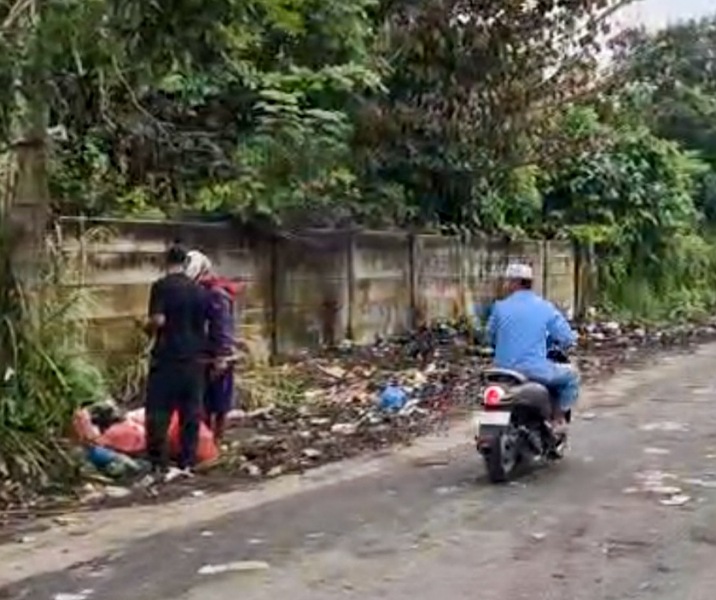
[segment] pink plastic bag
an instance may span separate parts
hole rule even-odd
[[[140,408],[126,413],[126,418],[129,420],[144,426],[145,424],[145,408]]]
[[[115,425],[104,433],[102,437],[109,443],[97,442],[103,445],[128,454],[143,453],[146,447],[145,410],[141,408],[127,413],[125,421]],[[212,431],[202,422],[200,426],[199,438],[197,448],[197,463],[208,463],[218,459],[219,451],[214,439]],[[180,431],[178,413],[173,413],[168,432],[169,451],[172,457],[177,458],[180,452]]]
[[[196,458],[197,464],[209,463],[215,461],[219,455],[219,451],[214,439],[213,432],[202,422],[200,426],[199,437],[197,447]],[[180,430],[178,414],[174,413],[171,420],[168,437],[171,455],[176,458],[180,452]]]
[[[146,435],[144,425],[130,419],[125,419],[124,421],[114,424],[102,433],[96,441],[98,445],[106,447],[128,455],[138,455],[143,453],[146,448]]]

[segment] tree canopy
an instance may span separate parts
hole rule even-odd
[[[553,118],[569,100],[589,88],[609,14],[624,0],[541,1],[532,3],[438,0],[416,3],[370,0],[327,3],[314,0],[222,0],[151,3],[110,0],[56,0],[41,3],[21,0],[4,3],[3,72],[7,86],[1,101],[3,139],[10,140],[13,116],[23,102],[44,103],[54,137],[52,193],[62,211],[179,213],[189,211],[305,221],[320,214],[324,224],[365,219],[396,223],[493,225],[499,222],[487,201],[496,189],[512,189],[514,169],[545,158],[546,138],[558,142]]]
[[[629,0],[536,0],[528,3],[487,0],[340,0],[330,3],[313,0],[178,0],[146,3],[133,0],[5,0],[0,3],[0,140],[8,150],[32,135],[46,136],[50,190],[55,209],[65,214],[231,217],[286,227],[362,225],[434,228],[455,233],[479,229],[514,236],[565,236],[595,248],[611,261],[605,269],[620,282],[664,274],[665,259],[679,254],[678,243],[692,252],[716,219],[715,18],[678,25],[659,32],[632,31],[611,35],[611,16]],[[604,68],[604,51],[613,48],[615,59]]]

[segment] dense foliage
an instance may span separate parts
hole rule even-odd
[[[30,292],[13,278],[8,259],[13,242],[0,235],[0,281],[0,305],[3,311],[0,326],[0,365],[2,376],[0,387],[0,506],[18,501],[26,490],[46,486],[61,479],[71,480],[75,463],[70,448],[65,442],[71,417],[78,406],[105,399],[105,387],[102,373],[89,362],[85,340],[88,299],[85,291],[76,286],[59,286],[59,277],[66,281],[77,274],[76,262],[63,256],[52,246],[47,247],[47,261],[40,275],[39,285]]]
[[[716,218],[716,89],[713,56],[716,46],[716,20],[684,24],[654,34],[636,30],[611,39],[610,16],[628,0],[541,0],[529,3],[476,0],[359,0],[328,3],[315,0],[178,0],[168,3],[108,0],[5,0],[1,5],[0,138],[8,144],[46,128],[52,135],[49,156],[51,193],[57,209],[65,213],[227,216],[285,226],[362,224],[432,227],[447,231],[488,230],[515,236],[570,236],[599,255],[607,303],[647,310],[624,296],[659,298],[654,312],[707,305],[711,259],[708,227]],[[616,42],[616,57],[606,70],[600,62],[606,41]]]
[[[499,225],[491,197],[496,189],[513,190],[512,168],[542,157],[545,137],[556,143],[554,111],[590,86],[607,14],[626,0],[541,1],[529,4],[460,0],[319,2],[315,0],[213,0],[203,3],[181,0],[169,3],[105,0],[4,1],[1,74],[5,78],[0,125],[6,140],[19,111],[42,103],[54,135],[52,193],[62,211],[103,213],[190,212],[324,224],[353,220],[397,223]]]
[[[627,307],[637,314],[684,315],[713,308],[716,291],[716,268],[713,233],[716,222],[716,65],[713,58],[716,54],[716,15],[700,21],[680,24],[652,34],[642,31],[630,32],[621,38],[617,56],[621,72],[619,86],[610,92],[608,102],[601,105],[603,118],[617,125],[625,138],[636,131],[649,132],[651,152],[640,152],[629,189],[635,191],[646,182],[651,182],[648,206],[629,195],[622,196],[628,213],[621,214],[632,222],[648,219],[649,228],[633,230],[632,239],[642,250],[637,254],[613,253],[602,286],[613,306]],[[661,147],[658,161],[652,152]]]

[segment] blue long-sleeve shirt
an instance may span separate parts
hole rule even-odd
[[[497,367],[516,370],[533,379],[548,382],[555,372],[555,366],[547,359],[547,340],[548,336],[565,349],[570,347],[576,343],[576,335],[560,311],[550,302],[529,290],[521,290],[494,304],[488,323],[488,335],[495,348],[494,362]]]
[[[208,351],[211,356],[228,356],[234,354],[235,334],[234,304],[236,293],[236,286],[231,282],[217,278],[208,278],[201,282],[207,291],[206,298],[207,304],[206,308],[208,324],[207,335]]]

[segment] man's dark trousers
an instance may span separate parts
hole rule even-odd
[[[146,417],[147,451],[148,457],[154,468],[165,469],[168,463],[167,435],[172,415],[176,410],[179,418],[181,450],[179,460],[179,467],[183,469],[194,467],[201,420],[205,370],[204,366],[194,361],[156,361],[151,366],[146,389]]]

